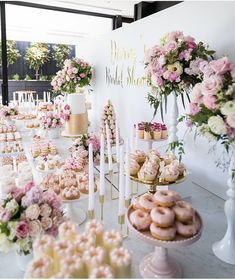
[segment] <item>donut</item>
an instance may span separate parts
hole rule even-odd
[[[139,199],[139,203],[142,208],[142,210],[144,210],[148,212],[150,212],[153,208],[157,206],[156,201],[154,196],[150,194],[144,194],[146,195],[142,195]]]
[[[181,199],[181,198],[175,191],[167,190],[163,190],[155,193],[154,195],[157,205],[165,207],[172,207],[175,203],[177,201]]]
[[[135,210],[140,209],[142,209],[142,206],[141,206],[139,201],[140,197],[136,197],[134,198],[133,198],[131,202],[132,206]]]
[[[198,225],[195,221],[191,222],[192,221],[186,222],[184,222],[176,221],[176,229],[178,234],[184,237],[188,237],[187,238],[194,236],[198,231],[199,230]]]
[[[175,215],[173,211],[171,209],[163,207],[156,207],[152,209],[150,215],[153,222],[159,227],[160,227],[164,228],[169,227],[173,225],[175,220]]]
[[[195,214],[195,212],[191,205],[191,204],[188,203],[184,201],[177,201],[174,207],[172,208],[175,214],[177,222],[178,221],[183,222],[192,221]]]
[[[130,215],[130,219],[131,223],[137,230],[141,231],[148,230],[151,223],[151,219],[149,213],[146,212],[140,209],[133,211]]]
[[[151,223],[150,228],[151,235],[156,238],[160,240],[169,241],[175,240],[174,239],[176,235],[176,228],[177,227],[173,226],[167,228],[163,228],[159,227],[154,223]]]

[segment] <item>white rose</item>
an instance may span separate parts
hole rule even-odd
[[[227,131],[226,128],[225,124],[222,118],[223,117],[217,116],[213,116],[209,118],[208,123],[209,126],[211,131],[217,135],[221,135],[226,134]]]
[[[76,68],[72,68],[72,72],[75,74],[79,73],[78,72],[78,69]]]
[[[220,108],[222,114],[228,116],[228,115],[232,115],[235,114],[235,100],[231,101],[229,101],[224,104],[221,108],[221,110]]]
[[[36,220],[32,221],[30,221],[29,224],[29,232],[31,237],[35,238],[35,237],[40,235],[42,231],[42,227],[40,221]]]
[[[34,220],[38,219],[40,212],[40,208],[37,204],[33,204],[31,205],[27,208],[25,212],[26,212],[26,218],[30,220]]]
[[[1,233],[0,236],[0,251],[4,253],[8,253],[9,252],[11,248],[13,243],[9,241],[9,240],[6,236],[5,234]]]
[[[7,203],[5,208],[13,213],[13,214],[17,212],[19,208],[19,205],[15,199],[13,199]]]

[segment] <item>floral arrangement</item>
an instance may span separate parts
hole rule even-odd
[[[62,69],[56,73],[56,75],[52,80],[51,85],[52,85],[55,92],[59,91],[69,93],[75,93],[77,87],[83,87],[90,84],[90,81],[92,77],[92,74],[91,67],[88,62],[86,62],[83,60],[78,58],[74,58],[72,59],[67,59],[64,61],[64,65]]]
[[[64,221],[63,213],[62,213],[60,200],[54,192],[50,190],[44,191],[39,187],[34,185],[33,183],[29,183],[23,188],[13,188],[2,202],[0,208],[0,252],[7,252],[15,246],[19,253],[29,254],[32,248],[32,243],[34,239],[42,234],[49,234],[55,236],[57,235],[58,226]]]
[[[77,158],[79,157],[88,160],[88,155],[89,145],[91,142],[93,149],[93,156],[94,162],[98,164],[100,159],[100,142],[98,137],[94,134],[83,134],[75,140],[70,150],[75,157]]]
[[[186,119],[189,126],[195,125],[199,134],[205,136],[210,140],[220,141],[228,151],[231,143],[235,142],[235,63],[230,62],[227,56],[219,59],[208,62],[200,62],[198,69],[198,75],[202,75],[202,82],[195,85],[191,94],[190,112]]]
[[[160,104],[162,116],[162,102],[167,100],[167,96],[174,91],[177,95],[181,95],[184,106],[184,97],[183,93],[185,92],[188,97],[188,91],[190,87],[200,82],[200,76],[196,75],[189,71],[189,67],[198,63],[198,60],[208,60],[214,53],[214,51],[208,49],[208,46],[201,42],[196,43],[194,38],[190,36],[185,36],[181,31],[174,31],[167,34],[160,39],[160,44],[155,46],[147,51],[145,62],[145,67],[147,80],[151,88],[151,92],[148,96],[148,100],[150,104],[154,109],[154,117]]]
[[[18,115],[18,108],[14,107],[15,108],[11,108],[8,106],[2,106],[0,109],[0,116],[1,118],[13,116]]]
[[[60,116],[64,122],[69,121],[71,113],[71,110],[69,105],[67,104],[65,104],[62,109],[60,115]]]
[[[43,129],[44,129],[61,128],[62,126],[63,125],[61,116],[59,114],[52,112],[47,112],[42,116],[40,120],[41,120],[41,125]]]

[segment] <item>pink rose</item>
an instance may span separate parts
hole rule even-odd
[[[30,221],[29,224],[29,232],[30,236],[34,238],[40,235],[42,231],[42,227],[40,221],[36,220],[32,221]]]
[[[42,228],[45,230],[47,230],[51,228],[53,224],[52,219],[48,217],[42,217],[41,222]]]
[[[191,97],[191,101],[194,103],[196,103],[201,104],[202,102],[202,98],[203,96],[201,90],[201,83],[199,83],[194,86],[190,96]]]
[[[235,80],[235,63],[230,63],[230,72],[233,80]]]
[[[86,76],[86,74],[85,73],[81,73],[80,75],[79,73],[80,78],[85,78]]]
[[[33,186],[34,188],[34,182],[32,181],[30,182],[28,182],[24,187],[24,192],[27,193]]]
[[[223,74],[229,70],[229,61],[227,57],[222,57],[224,58],[221,58],[217,60],[213,60],[210,62],[210,66],[217,75],[219,74]]]
[[[233,128],[235,129],[235,114],[231,115],[228,115],[226,120],[228,125]]]
[[[205,95],[215,95],[221,88],[222,82],[220,77],[214,75],[209,77],[205,79],[204,79],[201,85],[202,94]]]
[[[194,42],[189,42],[188,41],[187,46],[189,49],[193,49],[197,47],[197,44]]]
[[[207,95],[203,96],[203,102],[205,106],[209,109],[213,110],[217,109],[216,98],[215,96],[211,95]]]
[[[30,220],[34,220],[38,219],[38,218],[40,214],[40,209],[38,205],[39,204],[33,204],[31,205],[27,208],[25,212],[26,214],[26,218]]]
[[[0,214],[0,221],[4,223],[8,222],[11,218],[11,211],[6,209],[5,209],[1,211]]]
[[[51,207],[46,203],[45,203],[41,205],[40,208],[40,215],[43,217],[49,217],[52,211]]]
[[[169,52],[173,50],[177,49],[178,46],[176,41],[172,40],[170,41],[165,45],[164,49],[168,52]]]
[[[194,116],[195,115],[200,112],[200,108],[197,103],[190,103],[190,114]]]
[[[27,237],[29,233],[29,226],[27,222],[26,221],[22,221],[18,223],[16,227],[16,234],[17,238],[18,238],[22,239]]]

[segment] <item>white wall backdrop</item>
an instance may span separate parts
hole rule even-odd
[[[235,19],[234,15],[235,3],[222,1],[220,2],[189,2],[182,3],[119,29],[101,37],[85,41],[80,47],[78,55],[86,59],[94,65],[95,73],[93,83],[94,92],[92,124],[93,130],[97,130],[101,111],[108,99],[111,99],[115,107],[121,131],[123,137],[129,136],[131,127],[134,122],[151,120],[152,112],[146,100],[147,93],[149,89],[144,85],[140,84],[144,81],[140,78],[144,75],[143,57],[144,59],[144,50],[158,43],[160,38],[167,32],[178,30],[183,31],[185,35],[190,35],[196,38],[197,41],[202,41],[209,44],[211,48],[217,51],[218,56],[227,55],[235,61]],[[186,154],[184,161],[192,173],[192,181],[224,198],[225,196],[227,174],[215,167],[214,161],[222,154],[219,148],[216,153],[207,154],[211,145],[204,139],[199,138],[194,142],[192,133],[187,133],[185,137],[185,148]],[[186,127],[181,125],[178,134],[180,137],[184,135]],[[181,106],[181,100],[177,100],[180,106],[180,115],[185,112]],[[168,123],[169,119],[169,115],[165,115],[165,122]],[[156,120],[161,121],[160,115],[157,115]],[[168,106],[168,113],[171,105],[169,101]],[[138,86],[134,85],[138,82]]]

